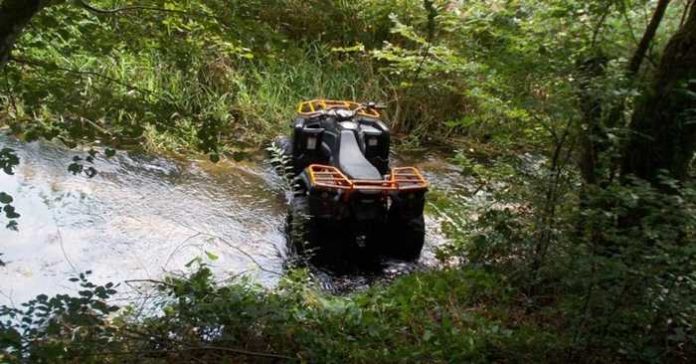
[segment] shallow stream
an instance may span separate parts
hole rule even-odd
[[[18,232],[0,228],[0,252],[6,265],[0,268],[0,304],[19,304],[41,293],[49,294],[73,292],[78,288],[67,279],[85,271],[92,271],[91,280],[97,283],[120,283],[159,278],[166,273],[184,272],[191,259],[200,258],[211,266],[220,282],[243,274],[264,286],[273,286],[282,274],[287,251],[284,230],[287,199],[282,181],[266,162],[238,162],[224,161],[214,164],[205,160],[186,160],[120,152],[110,159],[99,153],[93,165],[98,172],[93,178],[69,173],[67,168],[75,155],[84,157],[86,153],[46,142],[23,143],[0,134],[0,147],[13,148],[21,160],[13,175],[0,174],[0,190],[14,196],[16,209],[21,215]],[[455,169],[434,156],[408,161],[422,167],[434,188],[446,190],[467,184]],[[436,218],[426,217],[427,231],[426,248],[416,268],[435,265],[434,248],[445,241]],[[401,267],[397,265],[385,268],[388,275]],[[356,281],[368,280],[357,276]]]

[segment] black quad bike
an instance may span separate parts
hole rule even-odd
[[[301,103],[298,108],[298,114],[292,123],[293,137],[277,139],[276,145],[283,155],[294,187],[287,224],[290,246],[317,263],[341,264],[354,258],[360,259],[366,256],[378,256],[415,261],[420,255],[424,242],[425,231],[423,213],[428,184],[418,169],[411,167],[389,168],[390,131],[380,119],[378,108],[374,103],[357,103],[348,101],[314,100]]]

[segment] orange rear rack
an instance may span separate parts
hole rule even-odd
[[[399,168],[394,168],[392,169],[390,177],[393,182],[398,190],[408,190],[427,189],[428,183],[417,168],[413,167],[401,167]]]
[[[326,100],[325,99],[317,99],[301,102],[298,106],[298,113],[304,115],[308,115],[316,113],[322,110],[327,110],[337,108],[352,110],[359,110],[357,114],[364,116],[376,118],[381,117],[378,111],[373,109],[367,108],[360,104],[352,101]]]
[[[332,166],[313,164],[307,168],[310,181],[313,187],[342,190],[347,192],[360,191],[381,191],[386,193],[390,192],[424,190],[428,188],[428,183],[417,168],[413,167],[409,167],[393,168],[388,179],[382,180],[352,180],[346,176],[339,170]]]

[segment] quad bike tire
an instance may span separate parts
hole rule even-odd
[[[388,257],[408,261],[414,261],[419,258],[424,245],[425,237],[425,223],[423,215],[413,216],[405,216],[396,211],[390,211],[388,218],[386,229],[387,234],[386,239],[386,254]]]
[[[346,256],[350,251],[350,242],[346,240],[347,232],[343,230],[339,224],[312,216],[307,195],[299,193],[294,196],[290,204],[290,210],[287,217],[287,229],[289,248],[300,264],[305,265],[309,263],[339,271],[346,260]]]
[[[308,253],[317,242],[318,236],[316,227],[314,226],[307,196],[298,194],[294,196],[290,203],[289,210],[287,217],[287,229],[289,248],[295,253],[299,255],[304,255]]]

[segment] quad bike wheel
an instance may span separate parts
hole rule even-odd
[[[287,230],[289,247],[302,264],[309,263],[335,270],[341,270],[346,262],[346,255],[352,251],[352,246],[347,238],[350,234],[338,223],[312,216],[307,195],[298,193],[293,198],[290,204],[290,210],[287,217]]]
[[[424,245],[425,235],[425,224],[423,215],[414,216],[410,216],[399,213],[397,209],[392,209],[389,214],[386,230],[388,235],[385,239],[386,251],[386,255],[390,257],[408,261],[414,261],[419,258]]]
[[[288,243],[290,250],[299,255],[305,255],[315,245],[317,237],[316,230],[312,225],[313,221],[310,212],[309,204],[307,196],[298,194],[294,196],[290,204],[287,219],[287,226]]]

